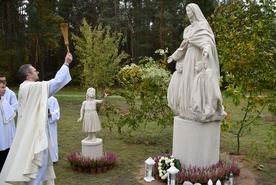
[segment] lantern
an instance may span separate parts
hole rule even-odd
[[[155,163],[155,162],[150,156],[145,162],[145,175],[144,179],[146,182],[150,182],[154,180],[153,173],[153,167]]]
[[[176,180],[176,174],[180,171],[174,166],[172,166],[167,170],[168,174],[167,185],[175,185],[176,183],[177,178]]]

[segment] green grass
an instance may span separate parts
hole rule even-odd
[[[82,130],[82,123],[76,121],[79,117],[81,104],[85,99],[85,90],[66,89],[57,93],[56,97],[59,102],[61,110],[61,117],[58,123],[59,153],[59,162],[54,165],[56,176],[56,185],[74,185],[78,184],[85,185],[87,184],[116,185],[128,184],[135,185],[140,183],[135,178],[144,162],[149,157],[154,157],[160,155],[162,151],[168,150],[172,150],[172,126],[168,126],[158,141],[156,145],[134,144],[130,144],[126,143],[124,138],[128,136],[128,129],[123,129],[123,134],[118,134],[115,127],[111,133],[106,127],[97,133],[97,137],[103,139],[103,150],[116,152],[118,159],[117,165],[113,169],[101,174],[88,174],[75,172],[70,169],[66,156],[76,151],[81,151],[81,140],[88,136]],[[262,120],[252,127],[250,133],[242,138],[241,152],[247,155],[247,162],[244,167],[250,170],[260,178],[265,185],[271,185],[276,183],[275,177],[275,148],[273,153],[267,150],[264,140],[272,130],[271,128],[275,129],[271,122],[266,122]],[[236,138],[231,134],[222,131],[221,136],[221,151],[229,153],[236,151]],[[116,97],[109,97],[105,100],[113,103],[124,105],[123,99]],[[231,110],[232,117],[238,116],[237,119],[241,116],[239,110],[230,105],[227,110]],[[254,166],[257,164],[264,164],[264,171],[258,171]],[[105,121],[106,117],[100,112],[100,117],[101,121]],[[255,147],[259,156],[255,154],[250,156],[250,153],[254,153],[253,147]],[[155,126],[150,124],[149,127],[154,134]]]

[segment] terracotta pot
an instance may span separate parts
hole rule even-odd
[[[112,164],[108,165],[108,170],[112,169],[114,166],[115,165]]]
[[[90,173],[92,174],[96,173],[96,168],[92,168],[94,169],[90,169]]]
[[[83,168],[82,167],[78,167],[77,170],[79,172],[83,172]]]
[[[103,166],[103,172],[106,172],[108,170],[108,166]]]
[[[83,171],[86,173],[89,173],[90,169],[89,168],[85,168]]]
[[[103,169],[102,167],[97,167],[97,173],[101,173]]]
[[[70,167],[73,171],[77,171],[77,168],[74,166],[70,166]]]

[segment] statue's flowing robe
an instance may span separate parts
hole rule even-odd
[[[203,60],[203,50],[206,50],[208,54],[207,61],[207,67],[212,69],[213,73],[213,77],[219,81],[220,74],[219,73],[219,65],[217,53],[214,36],[212,31],[208,23],[204,20],[199,20],[201,21],[197,21],[185,28],[183,35],[183,40],[180,46],[170,57],[174,59],[174,60],[178,62],[182,62],[183,68],[182,76],[178,79],[181,81],[178,92],[179,92],[179,110],[178,110],[180,118],[190,119],[194,118],[193,114],[189,107],[190,107],[190,101],[192,94],[192,87],[194,79],[196,75],[196,71],[195,66],[197,61]]]
[[[214,121],[221,120],[226,116],[226,114],[222,105],[222,98],[219,87],[219,83],[216,78],[213,78],[212,74],[212,70],[208,67],[204,72],[199,74],[195,77],[192,89],[192,94],[190,104],[190,108],[194,115],[194,120],[201,122],[210,122]]]

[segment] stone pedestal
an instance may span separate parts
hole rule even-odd
[[[82,154],[87,157],[95,158],[100,157],[103,155],[103,152],[102,139],[98,138],[97,137],[95,141],[89,140],[85,140],[87,139],[82,140]]]
[[[219,160],[220,136],[220,121],[214,122],[204,123],[188,120],[182,119],[177,116],[174,118],[173,139],[173,151],[172,155],[181,161],[182,167],[186,168],[190,166],[204,167],[208,167],[218,162]]]

